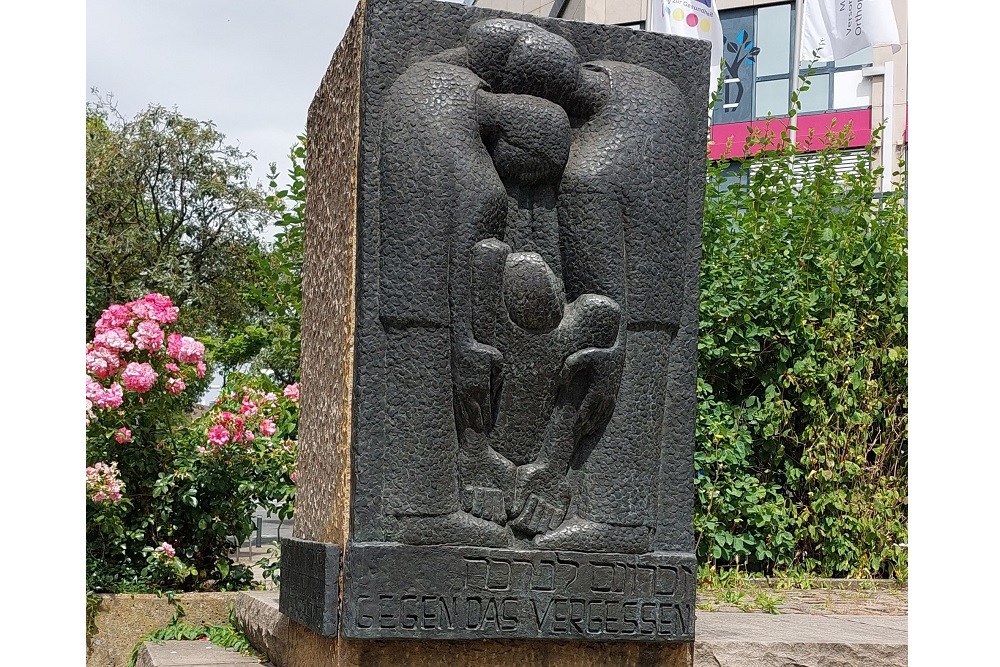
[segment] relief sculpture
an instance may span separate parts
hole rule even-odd
[[[679,326],[686,249],[675,234],[687,218],[688,161],[681,148],[689,134],[689,111],[680,90],[669,79],[637,65],[607,60],[585,62],[568,41],[533,24],[510,19],[491,19],[470,26],[463,46],[415,61],[394,81],[387,93],[378,141],[378,316],[385,333],[385,400],[383,510],[390,522],[390,540],[412,545],[455,545],[637,554],[651,551],[671,340]]]

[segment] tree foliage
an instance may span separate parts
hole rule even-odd
[[[260,246],[259,233],[271,216],[262,187],[249,183],[253,155],[228,143],[213,123],[185,117],[176,110],[152,104],[129,120],[117,111],[113,99],[107,96],[87,105],[87,331],[91,330],[102,309],[110,303],[122,302],[150,291],[168,294],[187,313],[193,334],[204,335],[245,319],[248,306],[242,298],[243,286],[256,281],[254,255]]]
[[[280,185],[277,167],[272,163],[269,175],[269,189],[266,199],[277,230],[272,244],[255,249],[252,258],[255,268],[256,280],[243,285],[242,298],[252,311],[248,323],[230,328],[217,338],[212,346],[214,358],[229,370],[247,364],[248,370],[268,372],[278,382],[288,384],[296,381],[299,376],[301,292],[301,275],[303,255],[303,234],[305,215],[305,174],[306,136],[300,136],[290,150],[286,186]]]
[[[698,553],[702,562],[768,572],[789,569],[825,576],[906,576],[907,527],[907,258],[905,186],[879,194],[875,141],[850,169],[843,163],[849,128],[826,136],[828,147],[806,157],[791,149],[786,132],[765,131],[750,137],[751,160],[710,163],[703,241],[696,467]]]

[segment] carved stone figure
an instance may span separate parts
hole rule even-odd
[[[665,664],[686,653],[668,644],[694,640],[695,582],[693,470],[700,230],[704,198],[705,119],[711,45],[703,41],[544,17],[525,17],[430,0],[363,0],[310,108],[302,332],[302,387],[295,536],[283,541],[282,609],[316,632],[360,640],[416,639],[405,652],[413,664],[450,652],[451,639],[545,639],[559,641],[561,656],[575,639],[593,641],[609,662],[635,658],[613,642],[656,643],[640,654]],[[396,643],[350,642],[345,654],[394,661]],[[540,655],[509,641],[511,662],[530,662]]]
[[[643,67],[612,61],[583,62],[569,41],[529,23],[497,18],[472,25],[464,45],[414,63],[391,85],[380,137],[379,315],[386,333],[385,402],[392,415],[384,434],[393,455],[386,459],[385,511],[395,520],[395,538],[407,544],[522,545],[578,551],[641,553],[650,550],[669,339],[677,332],[682,275],[680,243],[669,236],[673,221],[686,216],[686,163],[671,159],[671,147],[683,142],[688,111],[676,85]]]

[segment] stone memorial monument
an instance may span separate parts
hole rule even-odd
[[[454,657],[477,651],[475,664],[549,664],[633,664],[689,664],[694,628],[693,446],[698,278],[704,175],[709,44],[615,27],[520,16],[425,0],[363,0],[309,110],[299,480],[294,537],[282,544],[281,609],[299,625],[299,664],[465,664]]]

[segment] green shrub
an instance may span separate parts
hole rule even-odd
[[[845,128],[825,136],[827,147],[804,158],[788,147],[787,134],[768,130],[751,136],[748,161],[710,161],[704,230],[701,289],[696,470],[698,556],[703,563],[762,571],[795,570],[823,576],[905,576],[907,528],[907,260],[905,185],[880,195],[874,140],[855,165],[845,168],[843,151],[851,130]]]

